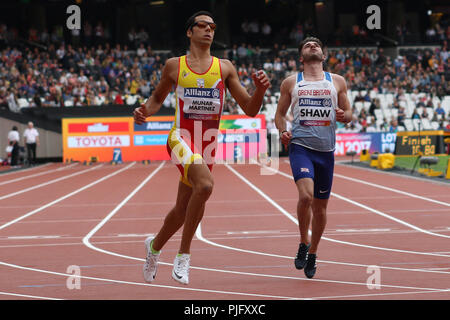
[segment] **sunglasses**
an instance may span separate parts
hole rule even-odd
[[[216,24],[215,23],[202,20],[200,20],[195,22],[194,22],[191,27],[191,29],[195,26],[197,26],[202,29],[205,29],[209,24],[209,26],[213,32],[216,28]]]

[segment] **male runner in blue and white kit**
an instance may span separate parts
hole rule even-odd
[[[333,179],[336,121],[347,123],[351,121],[352,111],[347,95],[347,87],[345,79],[340,75],[324,72],[323,65],[325,58],[321,41],[313,37],[308,37],[299,44],[300,61],[304,66],[304,71],[290,76],[283,80],[280,89],[280,96],[275,117],[275,124],[280,133],[283,145],[289,146],[289,157],[293,175],[299,194],[299,199],[297,207],[300,235],[300,243],[295,262],[296,269],[304,269],[305,275],[311,279],[316,273],[316,263],[318,245],[326,225],[326,211]],[[292,132],[286,131],[286,114],[291,106],[294,117],[292,128]],[[309,227],[311,219],[311,212],[312,208],[312,226],[311,241],[309,241]]]

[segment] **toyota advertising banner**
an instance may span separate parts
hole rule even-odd
[[[167,138],[174,120],[174,116],[155,116],[148,118],[147,122],[141,125],[135,124],[132,117],[90,118],[63,118],[62,123],[63,153],[64,161],[68,160],[77,161],[88,161],[95,156],[99,162],[108,162],[119,158],[123,161],[162,160],[170,160],[166,147]],[[267,141],[265,117],[261,114],[254,118],[238,115],[223,115],[220,124],[216,160],[244,159],[255,158],[261,153],[267,153]]]

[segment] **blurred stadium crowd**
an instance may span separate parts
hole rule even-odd
[[[97,105],[134,105],[142,102],[149,97],[160,79],[162,67],[167,58],[174,56],[173,52],[153,50],[149,35],[142,29],[137,32],[133,30],[128,33],[129,42],[125,44],[110,44],[107,31],[100,24],[90,29],[88,38],[73,33],[70,43],[64,41],[61,30],[56,28],[50,33],[46,31],[40,32],[32,28],[28,32],[28,45],[16,46],[13,38],[17,36],[15,30],[3,24],[0,28],[0,107],[19,113],[22,108],[69,107],[79,107]],[[445,29],[438,26],[434,29],[426,31],[426,38],[436,45],[417,48],[401,49],[393,59],[380,48],[360,45],[349,48],[325,48],[327,57],[325,69],[346,77],[348,88],[348,95],[354,110],[354,120],[347,125],[339,128],[339,132],[359,132],[425,129],[441,129],[450,125],[450,79],[448,42],[450,38],[450,27]],[[306,25],[297,25],[292,30],[286,43],[271,43],[267,40],[261,41],[251,35],[224,51],[225,57],[231,60],[235,65],[243,85],[251,92],[253,88],[251,73],[256,69],[262,68],[268,73],[273,87],[268,91],[262,110],[268,121],[268,128],[272,126],[281,81],[290,74],[302,70],[299,62],[297,49],[291,43],[297,43],[311,32]],[[234,114],[242,113],[230,95],[226,99],[225,113]],[[173,108],[175,103],[173,93],[164,102],[164,108]],[[407,30],[400,26],[398,35],[400,40],[407,35]],[[356,29],[354,37],[364,37],[364,33]],[[262,26],[262,35],[265,27],[266,36],[270,34],[270,27]]]

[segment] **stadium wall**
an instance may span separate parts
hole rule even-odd
[[[62,134],[41,128],[35,124],[35,128],[38,130],[40,139],[40,146],[38,146],[36,154],[37,158],[42,160],[49,159],[62,159]],[[17,126],[20,136],[20,146],[24,148],[23,133],[27,126],[27,122],[21,122],[4,118],[0,118],[0,158],[5,159],[7,156],[5,149],[6,149],[8,142],[7,137],[8,133],[12,128],[13,126]]]

